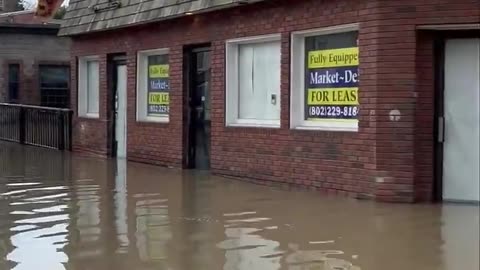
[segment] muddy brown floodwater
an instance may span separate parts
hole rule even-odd
[[[203,269],[262,270],[284,269],[295,270],[309,269],[326,270],[358,269],[367,270],[479,270],[479,207],[464,205],[421,205],[385,204],[334,197],[326,197],[314,192],[289,191],[232,180],[196,171],[182,171],[135,163],[88,158],[60,152],[0,142],[0,269],[38,270],[76,269],[81,270],[134,270],[138,269],[199,270]]]

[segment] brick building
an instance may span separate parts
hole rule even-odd
[[[60,21],[53,21],[45,23],[36,18],[33,11],[13,11],[0,13],[0,102],[15,103],[60,107],[69,107],[69,75],[70,41],[68,37],[57,37],[60,26]],[[3,11],[10,11],[16,1],[8,0],[1,0],[0,4],[4,7]]]
[[[4,0],[0,0],[0,13],[4,13],[17,11],[17,5],[18,1]]]
[[[441,200],[479,201],[479,88],[480,0],[327,0],[123,1],[96,2],[88,0],[72,0],[59,34],[72,37],[71,69],[72,81],[71,103],[76,110],[74,120],[74,149],[100,155],[126,157],[130,160],[167,166],[189,168],[209,168],[212,172],[267,183],[280,182],[358,198],[405,202]]]

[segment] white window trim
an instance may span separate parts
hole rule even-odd
[[[300,130],[313,130],[336,131],[358,132],[358,121],[353,125],[350,123],[340,123],[336,122],[328,123],[316,123],[313,121],[308,121],[304,120],[305,106],[305,38],[310,36],[325,35],[359,30],[359,24],[353,24],[341,25],[317,29],[308,30],[302,31],[292,32],[291,37],[291,64],[290,109],[290,128]]]
[[[92,61],[99,61],[100,57],[96,55],[94,56],[83,56],[78,58],[78,79],[77,77],[78,84],[77,95],[77,99],[78,105],[77,103],[78,116],[82,118],[89,118],[96,119],[100,118],[100,113],[88,113],[88,97],[87,80],[84,79],[87,77],[87,62]],[[99,105],[99,112],[100,110],[100,99],[98,103]],[[100,89],[98,89],[99,93],[99,100],[100,98]],[[98,74],[100,81],[100,74]]]
[[[228,127],[248,127],[279,128],[281,127],[281,123],[280,119],[276,120],[245,119],[238,119],[238,99],[239,95],[238,78],[238,46],[244,44],[251,44],[276,41],[281,41],[281,34],[269,34],[271,35],[266,35],[232,39],[226,41],[226,94],[225,98],[226,102],[225,111],[225,125]],[[279,99],[278,101],[281,107],[281,102]]]
[[[167,123],[169,123],[170,114],[162,116],[156,116],[148,115],[147,105],[148,103],[147,97],[148,87],[147,83],[148,69],[148,56],[155,55],[162,55],[169,54],[170,50],[167,48],[160,48],[162,49],[157,49],[138,51],[137,54],[137,68],[136,91],[136,121],[139,122]]]

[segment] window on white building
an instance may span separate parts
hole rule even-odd
[[[290,126],[294,129],[329,130],[336,131],[358,131],[359,101],[359,70],[358,25],[354,24],[292,33],[291,60],[291,95]]]
[[[98,57],[94,56],[85,57],[79,58],[78,67],[78,113],[80,117],[99,118],[99,62]]]
[[[280,126],[280,111],[281,105],[280,94],[281,50],[280,35],[265,36],[239,39],[227,41],[226,54],[227,63],[226,78],[226,126],[232,126],[271,127],[275,128]]]
[[[165,123],[169,121],[170,101],[170,78],[169,80],[170,71],[168,49],[158,49],[154,50],[142,51],[138,52],[137,62],[137,121],[154,122],[163,122]]]

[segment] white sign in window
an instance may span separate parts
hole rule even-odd
[[[356,26],[340,26],[326,29],[294,33],[292,40],[292,73],[291,104],[291,127],[298,129],[312,129],[358,131],[359,101],[359,67],[358,31]]]
[[[98,118],[99,116],[99,64],[98,57],[91,56],[89,57],[83,57],[79,59],[78,66],[78,110],[79,116],[83,117]]]
[[[138,53],[137,78],[137,121],[168,122],[169,120],[170,104],[170,71],[168,49],[155,49],[157,50],[142,51]]]
[[[240,39],[227,41],[227,56],[226,123],[227,126],[280,127],[280,84],[281,62],[281,44],[279,35],[268,36]]]

